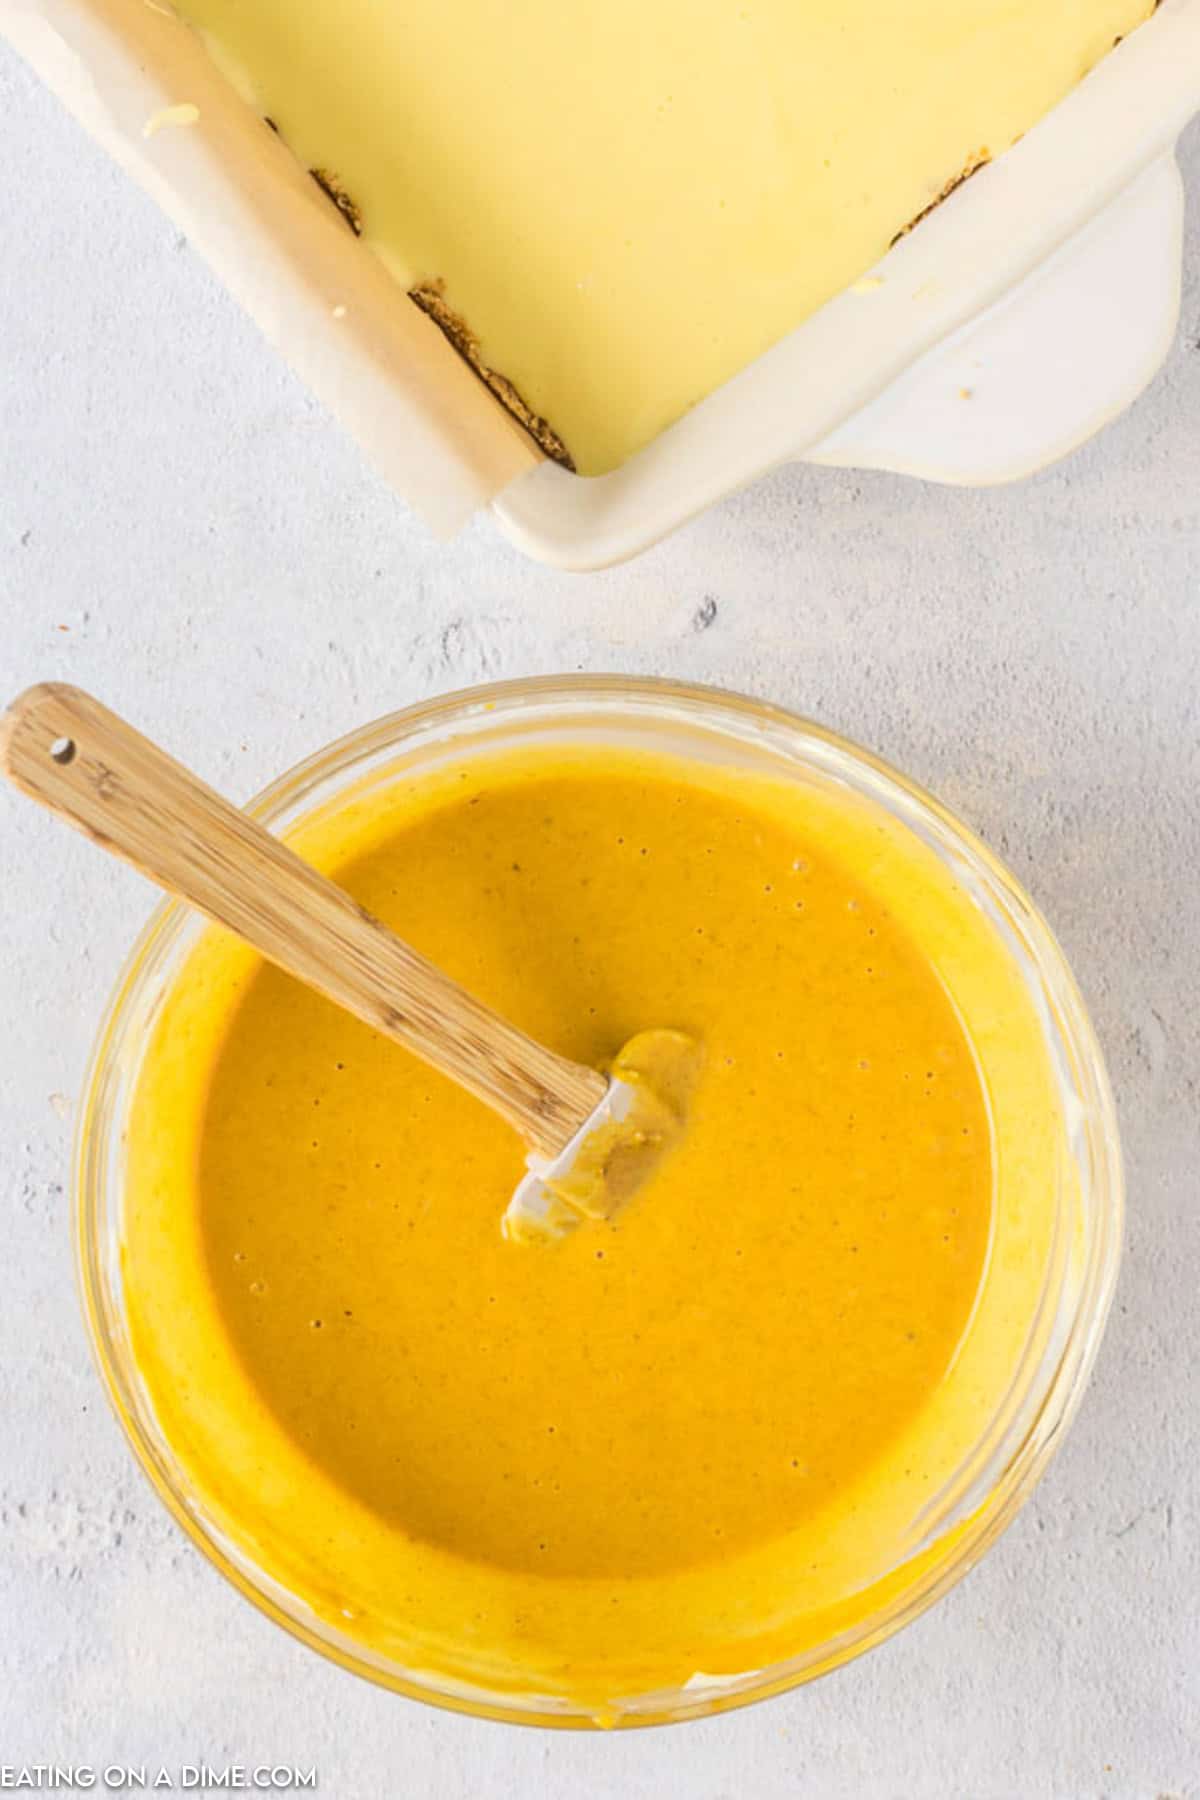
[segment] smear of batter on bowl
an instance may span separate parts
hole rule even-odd
[[[494,389],[534,430],[545,449],[589,476],[613,469],[874,264],[896,237],[971,169],[1008,149],[1155,7],[1147,0],[757,0],[531,0],[503,8],[487,0],[405,0],[179,0],[180,14],[196,23],[300,158],[353,200],[363,235],[416,295],[434,295]]]

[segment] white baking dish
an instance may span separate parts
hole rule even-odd
[[[1131,400],[1161,363],[1174,331],[1179,301],[1181,194],[1172,146],[1200,102],[1200,0],[1169,0],[1018,145],[959,189],[876,267],[877,279],[844,292],[611,475],[583,480],[542,458],[360,243],[161,0],[0,0],[0,27],[81,120],[169,211],[293,365],[349,427],[387,476],[441,533],[452,531],[476,507],[489,502],[501,529],[530,556],[568,568],[593,568],[630,557],[703,508],[771,467],[794,459],[899,469],[941,480],[980,483],[1022,476],[1072,448]]]

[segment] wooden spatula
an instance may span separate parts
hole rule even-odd
[[[525,1140],[531,1174],[520,1185],[505,1216],[506,1233],[513,1238],[560,1235],[604,1207],[563,1201],[556,1190],[589,1145],[588,1167],[596,1166],[595,1148],[621,1134],[639,1145],[648,1134],[634,1118],[643,1099],[634,1080],[612,1079],[550,1051],[481,1003],[343,891],[95,699],[64,683],[33,686],[15,701],[0,723],[0,769],[18,788],[252,945],[263,956],[452,1078],[498,1112]]]

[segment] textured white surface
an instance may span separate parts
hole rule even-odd
[[[1183,333],[1166,371],[1130,415],[1060,468],[1018,488],[972,494],[832,471],[784,471],[622,572],[574,579],[530,568],[481,522],[450,548],[430,543],[246,325],[178,238],[9,59],[0,58],[0,700],[35,677],[62,676],[90,685],[239,798],[336,733],[415,697],[487,677],[576,668],[654,671],[738,686],[810,712],[898,761],[973,820],[1039,896],[1074,962],[1109,1056],[1125,1131],[1131,1198],[1126,1265],[1094,1385],[1066,1447],[1033,1502],[979,1571],[905,1635],[822,1683],[764,1707],[675,1731],[579,1738],[510,1730],[441,1715],[380,1693],[325,1665],[257,1616],[184,1542],[132,1465],[90,1367],[73,1293],[65,1183],[71,1119],[91,1038],[116,970],[153,897],[143,884],[15,798],[1,793],[0,1201],[7,1279],[0,1338],[0,1761],[313,1762],[334,1800],[513,1800],[580,1793],[592,1800],[924,1799],[1023,1800],[1200,1795],[1200,1214],[1197,1196],[1200,1030],[1200,133],[1183,144],[1192,201]]]

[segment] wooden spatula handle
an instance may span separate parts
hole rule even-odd
[[[537,1151],[553,1156],[561,1149],[606,1092],[603,1076],[546,1049],[480,1003],[340,889],[92,697],[68,685],[49,683],[32,688],[16,700],[0,723],[0,769],[18,788],[250,943],[268,959],[440,1069],[502,1113]]]

